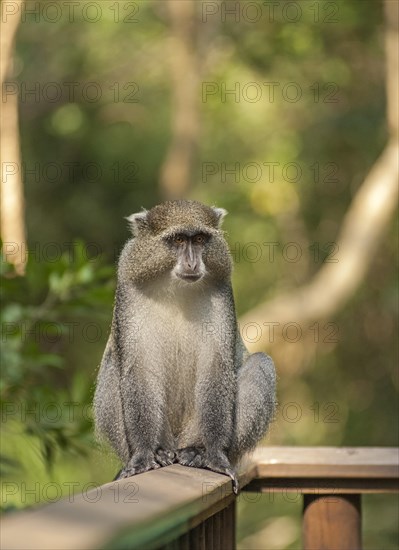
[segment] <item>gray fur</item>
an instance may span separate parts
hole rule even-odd
[[[248,354],[238,332],[231,282],[231,259],[220,224],[226,212],[194,201],[171,201],[129,217],[134,236],[125,246],[120,257],[112,327],[99,372],[94,402],[96,429],[109,442],[124,464],[120,478],[175,462],[191,466],[204,467],[230,475],[237,491],[237,481],[233,467],[246,451],[252,450],[265,433],[273,416],[275,407],[275,370],[271,358],[262,353]],[[172,276],[177,257],[167,245],[164,238],[182,231],[207,232],[210,236],[203,248],[202,259],[207,273],[195,283],[187,283]]]

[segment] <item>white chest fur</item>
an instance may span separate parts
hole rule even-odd
[[[202,299],[198,291],[188,291],[173,295],[150,295],[141,306],[145,309],[145,322],[140,329],[144,337],[143,341],[151,342],[149,364],[145,368],[150,368],[165,393],[170,427],[175,437],[179,437],[182,433],[186,431],[194,420],[196,385],[199,375],[199,369],[203,368],[205,362],[211,361],[213,343],[206,336],[206,328],[209,324],[212,308],[209,300]]]

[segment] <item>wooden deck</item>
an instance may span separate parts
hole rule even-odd
[[[47,550],[80,550],[106,548],[143,550],[161,548],[176,549],[229,550],[235,548],[235,498],[229,478],[209,471],[173,465],[120,481],[109,483],[82,495],[30,510],[12,513],[3,518],[1,533],[1,550]],[[339,550],[361,548],[361,494],[399,491],[399,454],[397,448],[260,447],[242,468],[239,479],[242,490],[262,492],[269,491],[296,491],[304,494],[303,544],[306,549],[321,548]]]

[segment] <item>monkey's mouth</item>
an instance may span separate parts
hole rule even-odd
[[[203,277],[203,275],[198,273],[176,273],[176,276],[180,279],[190,283],[193,283],[199,280]]]

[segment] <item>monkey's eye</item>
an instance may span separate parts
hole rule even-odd
[[[193,236],[193,243],[198,244],[204,244],[206,241],[205,236],[200,234]]]
[[[181,235],[176,235],[173,239],[174,243],[179,246],[183,244],[185,241],[184,237]]]

